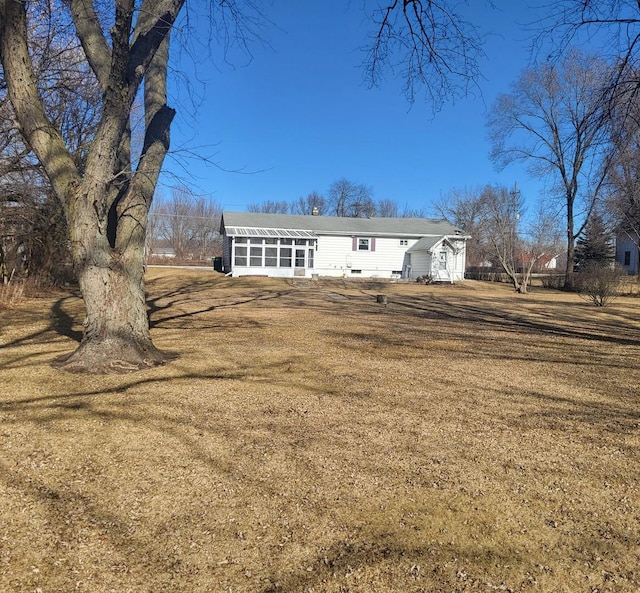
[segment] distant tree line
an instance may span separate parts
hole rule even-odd
[[[210,263],[210,257],[221,254],[221,239],[219,231],[222,211],[221,206],[214,200],[194,194],[189,188],[183,186],[172,189],[170,196],[166,197],[161,195],[156,198],[150,211],[146,245],[146,262],[151,263],[166,262],[169,257],[179,263]]]
[[[250,204],[247,208],[249,212],[283,214],[312,215],[361,218],[380,217],[426,217],[425,210],[411,208],[406,205],[400,206],[396,201],[387,198],[378,200],[374,198],[373,188],[365,184],[353,182],[343,177],[331,184],[325,196],[316,191],[292,201],[273,201],[269,200]]]

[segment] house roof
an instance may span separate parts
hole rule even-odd
[[[407,250],[408,252],[421,251],[429,251],[437,244],[442,241],[443,237],[441,236],[427,236],[429,237],[424,237],[419,240],[411,247]]]
[[[421,237],[428,236],[459,235],[466,239],[466,233],[444,220],[417,218],[358,218],[327,216],[295,215],[251,213],[223,212],[221,230],[232,236],[315,236],[319,234],[352,235],[391,235]]]

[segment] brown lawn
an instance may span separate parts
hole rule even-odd
[[[73,348],[81,330],[82,302],[69,294],[31,300],[0,315],[0,592],[133,592],[308,592],[636,592],[640,590],[640,316],[637,298],[624,297],[600,310],[572,295],[540,289],[526,296],[515,295],[507,286],[471,282],[450,286],[324,281],[305,283],[254,278],[226,279],[212,272],[151,269],[148,284],[154,341],[179,357],[163,368],[121,376],[78,376],[51,369],[51,360]],[[376,294],[388,295],[388,307],[377,303]]]

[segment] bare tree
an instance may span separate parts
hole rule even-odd
[[[551,175],[555,178],[554,194],[562,202],[566,218],[566,267],[565,286],[570,289],[573,285],[574,250],[575,242],[601,194],[611,160],[611,139],[604,111],[602,88],[611,70],[606,63],[595,57],[572,52],[559,64],[546,64],[526,70],[514,85],[511,93],[501,95],[493,106],[488,122],[493,142],[492,157],[497,166],[503,167],[517,161],[524,161],[532,175],[545,178]],[[582,222],[577,225],[578,213]]]
[[[591,46],[597,46],[600,52],[614,65],[606,82],[603,103],[611,128],[611,134],[614,142],[615,165],[609,173],[610,193],[607,205],[618,232],[627,235],[639,248],[640,212],[637,181],[640,170],[637,156],[640,145],[637,134],[640,127],[640,37],[640,3],[634,0],[565,0],[554,5],[549,14],[543,30],[538,39],[540,45],[551,40],[556,49],[556,54],[563,55],[571,46],[588,40]]]
[[[60,364],[68,369],[101,372],[132,370],[162,363],[168,357],[154,346],[150,338],[143,280],[143,256],[148,213],[162,164],[169,147],[169,129],[175,111],[167,105],[167,82],[170,32],[184,5],[184,0],[115,0],[111,13],[99,13],[100,9],[109,10],[109,3],[95,3],[90,0],[71,0],[64,2],[41,0],[31,3],[0,0],[0,59],[10,99],[22,134],[42,165],[64,210],[69,229],[74,265],[86,308],[83,338],[77,350]],[[55,78],[39,88],[36,73],[38,65],[28,32],[37,26],[34,16],[60,14],[75,28],[64,40],[80,48],[87,75],[101,87],[100,103],[95,110],[99,117],[97,128],[84,142],[86,158],[79,164],[44,99],[45,92],[56,85]],[[238,1],[212,2],[211,11],[227,42],[233,34],[243,42],[247,22]],[[140,93],[144,96],[144,140],[139,154],[132,155],[130,122],[135,99]],[[255,3],[248,1],[243,4],[247,10],[255,10]]]
[[[624,104],[612,111],[612,128],[614,140],[614,156],[612,164],[608,172],[606,208],[602,211],[615,234],[625,236],[636,245],[636,250],[640,250],[640,108],[636,102],[631,105]]]
[[[209,200],[202,196],[197,196],[187,187],[173,188],[170,198],[156,198],[150,211],[147,232],[147,253],[151,256],[157,253],[159,247],[171,248],[176,258],[183,261],[190,260],[206,261],[212,254],[220,225],[221,207],[213,200]]]
[[[131,2],[117,2],[111,26],[109,43],[95,8],[91,3],[71,0],[67,6],[88,63],[103,92],[100,123],[89,143],[85,163],[80,167],[46,106],[36,80],[27,31],[33,24],[23,2],[0,0],[0,56],[10,98],[22,133],[44,168],[55,192],[63,205],[69,226],[74,263],[87,311],[83,339],[77,351],[65,361],[67,368],[99,370],[138,368],[162,362],[166,357],[152,345],[147,322],[142,276],[144,236],[148,209],[163,159],[168,148],[168,129],[174,113],[166,104],[166,82],[169,32],[184,0],[169,3],[145,1],[138,8]],[[129,153],[129,121],[132,105],[145,79],[146,135],[143,153],[135,171]]]
[[[195,196],[192,209],[193,239],[194,245],[198,252],[200,261],[205,261],[216,253],[221,245],[221,240],[219,232],[222,209],[220,205],[214,200],[208,199],[202,196]]]
[[[372,217],[376,215],[376,206],[372,196],[372,188],[363,184],[357,184],[350,181],[345,178],[341,178],[330,186],[328,194],[328,201],[333,214],[340,217],[348,217],[361,218]]]
[[[483,225],[488,239],[493,248],[497,260],[511,281],[516,291],[523,294],[528,292],[532,274],[544,256],[555,257],[557,246],[557,218],[539,202],[534,218],[526,220],[524,202],[517,186],[510,190],[503,187],[487,186],[482,193],[481,199],[484,221]]]
[[[612,71],[611,82],[618,82],[626,86],[632,81],[625,74],[639,71],[640,63],[640,39],[637,33],[640,26],[640,4],[635,0],[563,0],[548,5],[549,12],[542,23],[542,29],[536,40],[538,47],[549,47],[549,40],[555,56],[561,56],[588,40],[591,46],[598,45],[601,52],[617,64],[617,68]],[[638,87],[640,80],[637,76],[632,76]]]
[[[194,234],[192,219],[193,197],[190,191],[184,188],[174,188],[170,199],[159,205],[158,214],[160,221],[160,237],[165,241],[166,245],[174,249],[176,258],[184,259],[191,250]]]
[[[381,217],[388,218],[393,218],[399,216],[399,207],[396,201],[389,199],[383,199],[378,201],[377,206],[377,215]]]
[[[286,200],[278,201],[267,200],[259,203],[252,203],[247,206],[247,211],[257,213],[284,214],[289,214],[290,205]]]
[[[327,210],[327,203],[324,197],[316,191],[309,193],[306,197],[300,197],[290,205],[290,210],[292,214],[307,215],[311,215],[315,214],[321,216],[326,214]]]
[[[483,39],[476,27],[459,14],[460,4],[444,0],[424,2],[417,0],[394,0],[380,4],[373,14],[375,28],[366,47],[365,70],[369,84],[376,86],[388,69],[394,74],[400,74],[404,82],[404,91],[409,102],[414,102],[418,89],[423,88],[428,101],[436,111],[448,100],[466,94],[479,76],[479,61],[484,55],[482,48]],[[493,3],[486,1],[487,8],[492,7]]]
[[[406,202],[398,216],[402,218],[426,218],[427,216],[426,212],[424,208],[420,208],[410,207]]]
[[[472,237],[467,243],[467,259],[470,268],[488,263],[499,266],[509,278],[517,292],[526,293],[531,282],[531,276],[546,255],[550,260],[558,254],[558,221],[554,213],[539,201],[533,217],[526,217],[524,201],[516,185],[511,191],[505,187],[488,185],[483,188],[454,190],[436,205],[437,212],[451,223],[465,230]]]
[[[466,188],[454,189],[442,198],[435,206],[436,210],[440,216],[464,231],[472,238],[467,241],[466,254],[468,268],[481,266],[493,253],[487,235],[487,225],[483,195],[484,187],[474,189]]]
[[[14,278],[37,274],[39,281],[56,282],[71,279],[69,272],[70,252],[66,222],[61,204],[57,202],[43,168],[19,132],[14,111],[9,99],[4,78],[0,82],[0,189],[2,196],[0,203],[0,250],[3,255],[0,269],[9,271]],[[94,78],[89,76],[83,53],[69,32],[70,22],[50,6],[44,13],[37,11],[41,6],[29,5],[28,10],[33,23],[28,33],[33,62],[35,81],[45,108],[53,124],[60,132],[77,166],[82,168],[86,159],[87,141],[96,130],[98,119],[97,107],[101,91]]]
[[[522,248],[520,234],[521,221],[524,214],[524,208],[519,191],[515,188],[511,191],[503,187],[487,186],[480,197],[483,211],[484,224],[487,236],[499,263],[512,282],[517,292],[526,293],[528,278],[520,273]]]

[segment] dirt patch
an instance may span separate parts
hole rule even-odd
[[[157,346],[179,356],[165,367],[124,376],[85,377],[52,370],[50,360],[73,349],[82,325],[82,303],[70,294],[25,303],[0,319],[0,588],[9,592],[316,592],[636,591],[640,590],[640,369],[640,316],[635,298],[622,297],[601,311],[572,295],[542,289],[522,297],[504,286],[472,282],[443,286],[318,281],[301,287],[283,280],[226,278],[209,271],[151,269],[147,282],[153,338]],[[386,307],[375,300],[382,292],[388,297]]]

